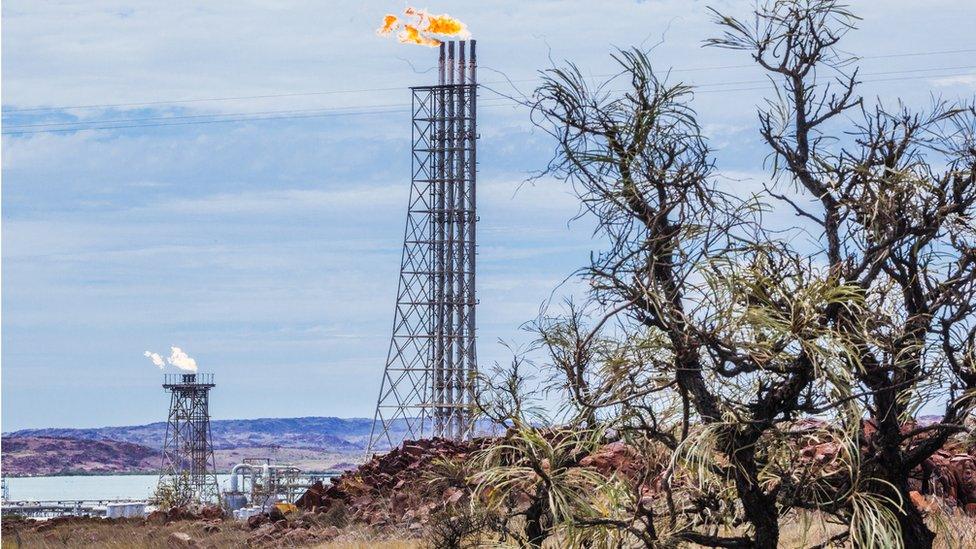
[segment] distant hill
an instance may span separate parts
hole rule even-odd
[[[213,445],[216,450],[238,448],[268,448],[273,447],[307,449],[340,453],[364,452],[371,431],[372,418],[302,417],[297,418],[270,418],[227,420],[212,420],[211,425]],[[85,428],[50,428],[21,430],[9,433],[4,433],[4,437],[20,438],[27,437],[54,437],[93,440],[112,440],[132,443],[158,449],[162,447],[166,426],[164,421],[144,425],[113,427]],[[395,439],[402,438],[406,432],[406,423],[395,421],[391,436]],[[476,429],[480,434],[491,431],[490,424],[481,422]]]
[[[133,472],[150,472],[158,469],[160,460],[159,451],[142,445],[112,440],[89,440],[69,438],[45,437],[9,437],[3,436],[2,444],[2,469],[5,476],[110,473]]]
[[[47,475],[69,472],[112,473],[157,471],[167,423],[159,422],[145,425],[91,428],[58,428],[28,429],[3,434],[3,470],[5,475]],[[212,420],[211,426],[217,469],[224,472],[246,457],[270,457],[310,470],[347,467],[361,460],[371,431],[372,418],[303,417],[299,418],[268,418],[237,420]],[[403,437],[406,431],[405,422],[394,424],[392,436],[395,440]],[[478,426],[478,432],[485,433],[491,430],[487,424]]]
[[[215,420],[211,422],[214,449],[278,447],[323,450],[344,453],[362,451],[369,436],[372,420],[365,418],[306,417],[302,418],[267,418],[243,420]],[[77,429],[73,428],[56,428],[28,429],[3,434],[10,438],[37,437],[53,437],[92,440],[112,440],[133,443],[157,449],[161,448],[165,435],[166,423],[159,422],[144,425]]]

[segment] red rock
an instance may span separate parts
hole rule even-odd
[[[159,525],[163,525],[166,521],[166,513],[161,510],[155,510],[147,515],[144,519],[145,523],[149,523]]]
[[[445,502],[452,504],[456,503],[461,500],[465,493],[461,490],[453,487],[449,487],[446,491],[445,489],[444,498]]]
[[[183,506],[176,506],[165,511],[165,518],[164,522],[168,523],[177,521],[190,520],[197,520],[201,518],[200,515]]]
[[[636,449],[620,440],[601,447],[594,453],[583,458],[580,462],[581,466],[595,469],[602,474],[609,476],[617,472],[626,478],[634,478],[640,466]]]
[[[965,504],[976,503],[976,458],[967,454],[956,454],[949,459],[949,465],[952,471],[956,486],[956,498],[960,504]]]
[[[264,514],[249,516],[246,522],[247,527],[252,530],[256,529],[269,522],[268,516]]]
[[[214,505],[208,505],[200,509],[199,514],[200,517],[206,519],[220,519],[224,517],[224,512],[222,508],[218,506]]]
[[[928,498],[917,491],[911,491],[909,494],[911,502],[918,510],[924,514],[935,512],[939,510],[938,504],[931,501]]]
[[[301,529],[294,529],[283,535],[283,540],[287,542],[287,544],[292,546],[306,543],[313,539],[313,536],[307,530]]]
[[[190,535],[183,532],[172,532],[167,538],[167,546],[175,548],[194,547],[199,547],[199,544]]]
[[[402,448],[403,453],[411,456],[418,457],[422,455],[424,451],[424,448],[418,445],[414,444],[404,444]]]

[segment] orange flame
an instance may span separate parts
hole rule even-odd
[[[467,40],[472,35],[465,24],[447,14],[433,15],[424,10],[409,7],[404,10],[405,16],[411,19],[410,23],[402,23],[396,16],[389,14],[385,16],[381,27],[377,31],[378,35],[387,36],[398,30],[397,37],[400,42],[435,47],[441,45],[442,41],[432,35],[444,37],[454,37]]]
[[[428,25],[426,30],[431,33],[466,38],[470,37],[470,33],[467,29],[464,23],[446,16],[433,16],[428,19]]]
[[[415,27],[409,24],[405,24],[402,31],[398,35],[398,40],[402,43],[409,43],[433,47],[440,46],[441,42],[440,40],[431,37],[423,33]]]
[[[385,36],[391,34],[394,29],[399,26],[399,21],[396,16],[391,14],[387,14],[384,18],[382,26],[376,31],[378,35]]]
[[[423,31],[427,33],[445,36],[452,36],[464,39],[470,38],[471,34],[464,23],[454,18],[447,14],[432,15],[425,10],[420,10],[409,6],[405,11],[405,15],[417,18],[418,23]]]

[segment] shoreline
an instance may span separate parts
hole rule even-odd
[[[147,471],[113,472],[76,472],[76,471],[45,474],[4,474],[1,476],[5,479],[44,478],[59,477],[80,477],[103,476],[147,476],[158,475],[158,471],[152,470]],[[229,472],[223,473],[218,471],[217,474],[229,474]]]

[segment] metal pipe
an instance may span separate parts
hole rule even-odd
[[[434,303],[432,307],[434,339],[432,374],[433,391],[430,396],[433,416],[433,431],[438,434],[443,428],[443,410],[440,405],[444,399],[444,363],[446,312],[444,305],[445,287],[443,275],[445,268],[445,222],[446,200],[445,185],[447,180],[445,158],[445,114],[447,93],[444,84],[447,72],[446,47],[442,42],[440,49],[440,68],[439,81],[441,85],[432,96],[437,99],[436,124],[434,143],[434,177],[430,184],[434,194],[433,213],[430,217],[433,231],[433,244],[432,288]]]
[[[439,77],[438,81],[439,85],[444,85],[445,79],[445,45],[442,41],[439,46]]]
[[[451,40],[448,44],[448,88],[446,144],[447,149],[446,170],[447,209],[445,233],[447,234],[445,271],[442,276],[445,284],[445,302],[447,322],[446,332],[447,348],[445,354],[444,380],[446,388],[445,396],[440,403],[444,420],[443,428],[439,436],[453,437],[451,430],[454,411],[449,405],[454,402],[455,393],[453,384],[455,363],[454,349],[456,345],[456,319],[455,310],[456,290],[454,286],[454,275],[456,259],[456,243],[455,198],[457,183],[455,142],[457,130],[456,119],[456,95],[455,82],[456,72],[455,42]]]
[[[466,221],[468,226],[467,255],[469,263],[466,301],[467,313],[466,317],[467,353],[466,383],[467,387],[467,416],[466,420],[467,437],[473,436],[473,408],[475,400],[475,385],[477,377],[476,338],[475,328],[476,322],[476,282],[475,278],[476,268],[476,176],[477,160],[476,156],[477,130],[477,109],[476,40],[469,40],[470,52],[468,69],[472,95],[468,98],[470,150],[468,154],[468,177],[470,181],[467,208],[469,215]]]
[[[466,415],[463,406],[457,406],[465,402],[466,342],[466,300],[465,273],[469,259],[466,252],[466,224],[468,184],[466,171],[467,151],[467,133],[468,127],[466,107],[466,42],[460,41],[459,46],[458,64],[456,68],[458,75],[456,93],[457,106],[456,111],[457,127],[455,131],[454,147],[457,151],[455,178],[457,188],[456,209],[457,260],[454,274],[455,298],[452,305],[456,320],[455,324],[456,336],[454,343],[454,370],[451,382],[454,389],[452,416],[451,438],[458,439],[462,437]]]
[[[253,469],[251,465],[242,463],[234,466],[231,470],[231,475],[230,482],[231,492],[235,493],[239,491],[238,476],[242,469],[246,469],[253,474]]]
[[[444,87],[453,55],[453,46],[448,56],[448,46],[442,41],[439,50],[439,83],[441,87],[437,90],[438,104],[436,149],[437,147],[436,168],[437,215],[433,218],[437,228],[436,249],[435,275],[437,292],[436,299],[436,316],[437,336],[434,365],[434,376],[435,390],[433,395],[434,433],[440,433],[444,426],[444,411],[441,405],[445,399],[445,367],[444,354],[449,342],[445,337],[446,314],[445,305],[445,283],[444,276],[446,261],[445,241],[450,237],[446,234],[446,186],[448,178],[446,170],[445,157],[446,130],[445,121],[446,102],[448,94]]]

